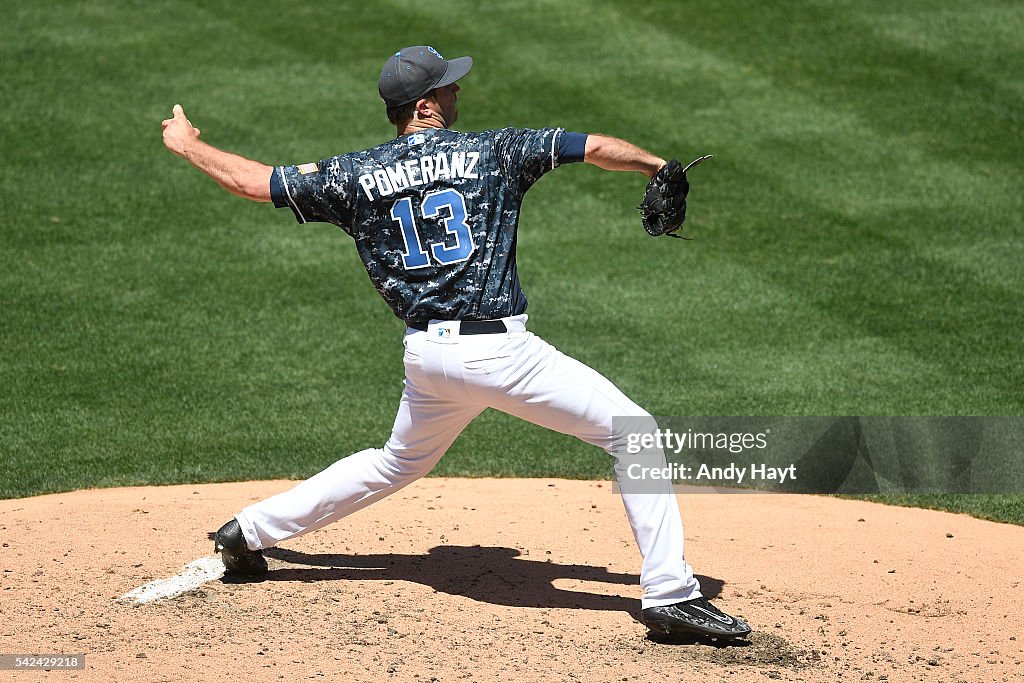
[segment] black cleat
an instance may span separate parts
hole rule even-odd
[[[750,626],[743,620],[726,614],[714,606],[706,598],[702,597],[666,606],[653,607],[642,610],[641,619],[652,633],[663,638],[680,639],[709,638],[730,640],[747,636],[751,631]]]
[[[249,550],[237,520],[233,519],[224,525],[214,534],[215,548],[215,553],[219,552],[228,574],[239,574],[249,576],[260,576],[267,573],[268,566],[261,550]]]

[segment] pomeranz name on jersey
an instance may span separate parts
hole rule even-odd
[[[275,207],[289,207],[299,223],[324,222],[336,225],[351,236],[371,282],[398,318],[406,321],[495,319],[524,313],[528,304],[519,282],[516,260],[517,228],[524,194],[546,173],[564,163],[583,160],[586,136],[557,129],[505,129],[463,133],[447,129],[434,129],[398,137],[370,149],[333,156],[312,164],[278,166],[270,176],[271,194]]]
[[[456,178],[478,179],[476,167],[481,153],[473,151],[456,151],[449,153],[440,153],[411,159],[359,176],[357,181],[369,200],[374,200],[374,190],[381,197],[389,196],[403,189],[428,184],[435,181]]]

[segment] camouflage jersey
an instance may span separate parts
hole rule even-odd
[[[326,222],[339,226],[355,240],[358,253],[374,286],[399,318],[408,321],[493,319],[523,313],[528,305],[519,282],[516,264],[516,236],[522,199],[526,191],[545,173],[563,163],[582,160],[586,136],[557,129],[527,130],[511,128],[466,134],[442,128],[405,135],[368,150],[340,155],[314,163],[275,167],[271,180],[271,193],[276,207],[290,207],[299,223]]]

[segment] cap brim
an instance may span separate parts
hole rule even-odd
[[[445,74],[437,83],[434,87],[437,88],[449,85],[457,81],[469,73],[473,65],[472,57],[466,56],[447,60],[447,69]]]

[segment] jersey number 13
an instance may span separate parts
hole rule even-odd
[[[475,247],[468,224],[466,223],[467,213],[464,196],[453,188],[429,193],[423,199],[420,212],[424,219],[434,219],[446,212],[440,221],[447,234],[455,238],[451,247],[445,245],[447,240],[431,242],[424,245],[417,230],[412,198],[406,197],[395,202],[390,211],[391,218],[401,227],[405,250],[402,256],[405,269],[415,269],[429,266],[431,253],[438,263],[445,265],[467,260],[473,252]]]

